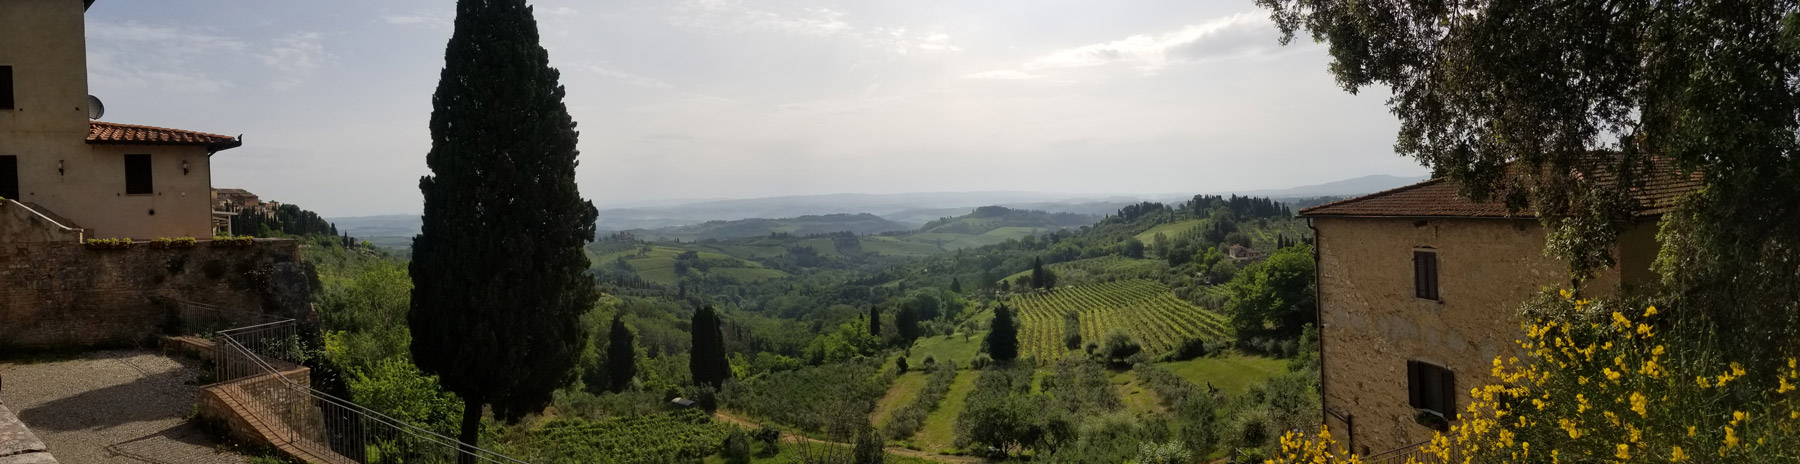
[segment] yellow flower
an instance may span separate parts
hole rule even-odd
[[[1631,409],[1642,417],[1647,417],[1647,397],[1641,393],[1637,392],[1634,392],[1630,395]]]
[[[1670,458],[1671,462],[1682,462],[1687,460],[1688,456],[1680,446],[1674,446],[1671,451]]]
[[[1572,298],[1572,292],[1567,289],[1561,289],[1560,292],[1561,296],[1566,299]]]
[[[1725,448],[1720,450],[1722,453],[1725,449],[1729,449],[1738,445],[1739,444],[1739,440],[1735,433],[1735,431],[1733,427],[1728,426],[1724,428],[1726,436],[1723,443]]]
[[[1696,433],[1696,427],[1694,426],[1689,426],[1687,430],[1687,435],[1691,437],[1695,435]]]
[[[1733,377],[1741,377],[1747,374],[1746,372],[1740,364],[1736,362],[1730,363],[1730,368],[1732,372]]]
[[[1625,460],[1629,460],[1630,458],[1629,446],[1626,444],[1618,444],[1616,447],[1617,450],[1616,455],[1619,459]]]
[[[1612,317],[1615,325],[1626,327],[1630,327],[1631,323],[1629,319],[1620,312],[1616,311],[1612,313]]]
[[[1696,379],[1697,384],[1702,388],[1710,388],[1711,386],[1707,380],[1705,376],[1697,376]]]
[[[1658,309],[1653,305],[1648,307],[1644,313],[1646,317],[1654,315],[1658,313]]]
[[[1652,353],[1653,356],[1657,356],[1659,357],[1664,355],[1666,351],[1664,345],[1658,345],[1653,348]]]

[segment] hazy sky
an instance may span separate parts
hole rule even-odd
[[[546,47],[568,90],[568,106],[581,126],[581,192],[601,206],[664,198],[745,197],[824,193],[1013,190],[1098,193],[1178,193],[1288,187],[1372,174],[1418,175],[1427,171],[1391,152],[1396,123],[1383,104],[1389,92],[1378,88],[1353,97],[1339,89],[1326,71],[1326,50],[1308,42],[1280,48],[1266,14],[1248,0],[742,1],[721,0],[533,1]],[[454,9],[452,0],[99,0],[87,14],[91,93],[107,102],[107,120],[246,136],[244,146],[214,156],[214,186],[239,187],[332,216],[417,212],[428,141],[427,120]]]

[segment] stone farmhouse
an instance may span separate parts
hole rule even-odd
[[[1565,263],[1544,253],[1546,232],[1531,213],[1512,213],[1499,201],[1475,202],[1458,195],[1456,183],[1440,177],[1412,185],[1301,210],[1315,231],[1322,366],[1321,390],[1325,424],[1353,451],[1366,456],[1402,452],[1430,439],[1434,430],[1455,422],[1458,410],[1470,402],[1469,390],[1491,382],[1491,362],[1499,355],[1512,353],[1522,332],[1516,314],[1520,304],[1544,288],[1568,288],[1573,285]],[[1628,289],[1655,282],[1651,264],[1660,249],[1655,238],[1659,216],[1670,209],[1678,197],[1697,188],[1699,181],[1658,165],[1645,186],[1636,191],[1635,223],[1620,239],[1614,250],[1616,265],[1582,284],[1585,289]]]
[[[103,114],[98,100],[88,95],[85,12],[94,1],[56,0],[7,0],[0,3],[0,79],[0,197],[16,201],[36,213],[86,237],[149,239],[160,237],[209,237],[215,232],[211,193],[210,156],[241,145],[241,137],[96,120]]]

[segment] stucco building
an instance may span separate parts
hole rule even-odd
[[[121,237],[143,239],[162,237],[209,237],[213,232],[210,156],[241,145],[241,138],[190,131],[91,120],[99,114],[88,94],[84,15],[92,0],[0,0],[0,197],[18,201],[43,215],[71,223],[59,225],[81,230],[86,237]]]
[[[1324,420],[1353,451],[1366,455],[1404,449],[1430,439],[1435,427],[1454,423],[1458,411],[1470,402],[1469,389],[1490,383],[1494,357],[1513,353],[1521,330],[1516,314],[1520,304],[1544,288],[1568,288],[1572,282],[1565,262],[1545,255],[1545,231],[1534,216],[1511,214],[1501,202],[1472,202],[1457,194],[1457,185],[1446,179],[1434,180],[1302,210],[1299,215],[1309,219],[1316,233]],[[1660,168],[1635,195],[1639,203],[1634,225],[1620,240],[1614,251],[1617,264],[1582,285],[1590,289],[1630,288],[1656,280],[1650,266],[1659,250],[1655,237],[1657,218],[1674,204],[1675,199],[1699,186],[1696,179]]]

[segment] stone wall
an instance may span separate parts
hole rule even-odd
[[[249,246],[233,247],[201,242],[190,248],[153,249],[148,243],[137,243],[126,249],[98,250],[73,242],[0,243],[0,350],[55,350],[131,346],[153,346],[157,337],[178,323],[176,299],[303,320],[311,318],[309,278],[300,261],[298,242],[282,239],[262,239]]]
[[[1455,375],[1458,411],[1470,403],[1469,389],[1491,383],[1491,362],[1497,356],[1514,354],[1521,327],[1516,315],[1520,304],[1544,288],[1567,288],[1570,284],[1566,263],[1544,255],[1545,232],[1534,219],[1313,218],[1317,233],[1323,364],[1323,403],[1327,410],[1352,422],[1350,441],[1356,452],[1377,453],[1425,441],[1434,431],[1413,421],[1418,412],[1409,406],[1407,360],[1417,360],[1449,368]],[[1644,241],[1647,225],[1629,233],[1619,260],[1627,269],[1611,269],[1587,284],[1588,288],[1611,290],[1623,275],[1630,279],[1649,278],[1646,255],[1655,256],[1654,239]],[[1413,251],[1427,248],[1437,252],[1440,302],[1414,297]]]

